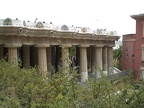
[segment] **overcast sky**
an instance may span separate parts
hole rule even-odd
[[[61,25],[65,24],[68,25],[80,26],[89,27],[93,29],[100,28],[105,28],[108,30],[117,31],[118,35],[128,34],[131,33],[135,33],[135,20],[133,20],[130,16],[130,15],[144,13],[144,0],[1,0],[0,3],[0,17],[1,19],[9,17],[14,19],[17,18],[23,20],[27,20],[34,21],[37,17],[39,21],[52,22],[56,25],[62,24]]]

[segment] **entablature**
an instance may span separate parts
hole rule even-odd
[[[0,27],[0,35],[10,36],[12,35],[19,36],[23,36],[38,37],[46,37],[61,38],[82,39],[97,40],[107,40],[116,41],[121,37],[119,36],[113,36],[103,35],[99,35],[88,33],[80,33],[67,31],[63,31],[49,30],[41,28],[39,29],[28,28],[22,27],[15,27],[11,26],[5,27],[1,26],[3,27]]]
[[[88,33],[80,33],[67,31],[63,31],[49,30],[41,28],[38,29],[34,28],[19,27],[9,26],[1,26],[0,29],[0,43],[4,44],[7,43],[17,43],[24,44],[28,43],[37,44],[53,44],[57,45],[61,44],[58,42],[60,41],[64,44],[81,45],[81,44],[92,45],[115,45],[115,41],[116,41],[121,37],[117,36],[99,35]]]

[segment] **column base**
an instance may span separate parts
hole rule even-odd
[[[81,72],[81,79],[80,77],[81,81],[82,82],[86,82],[88,79],[88,72]]]
[[[95,65],[92,65],[92,69],[91,72],[93,73],[97,72],[95,70]]]
[[[107,70],[108,65],[107,64],[103,64],[103,71],[107,71],[108,69]]]
[[[113,75],[114,73],[113,67],[108,67],[108,73],[107,71],[108,75]]]

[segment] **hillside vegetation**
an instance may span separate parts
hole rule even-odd
[[[77,81],[77,77],[79,77],[79,76],[76,71],[77,70],[70,69],[68,74],[63,73],[61,69],[59,69],[59,72],[50,77],[43,77],[38,74],[37,68],[25,69],[21,68],[14,63],[9,63],[2,60],[0,63],[0,108],[140,108],[144,107],[144,89],[143,84],[137,89],[131,84],[129,76],[122,79],[113,81],[107,81],[105,77],[103,75],[102,78],[98,83],[95,79],[91,79],[85,83],[81,83]]]

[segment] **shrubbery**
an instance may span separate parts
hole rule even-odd
[[[114,83],[117,81],[111,81],[105,80],[107,79],[103,77],[100,81],[98,81],[91,79],[85,83],[81,83],[77,81],[77,77],[78,77],[76,70],[70,69],[70,70],[69,74],[64,74],[60,68],[59,72],[48,78],[46,77],[41,77],[38,73],[36,68],[26,69],[22,69],[18,66],[13,63],[9,63],[1,60],[0,65],[0,108],[140,108],[144,107],[144,89],[143,84],[140,86],[138,90],[135,90],[134,86],[131,85],[130,78],[128,77],[119,80],[119,83]]]

